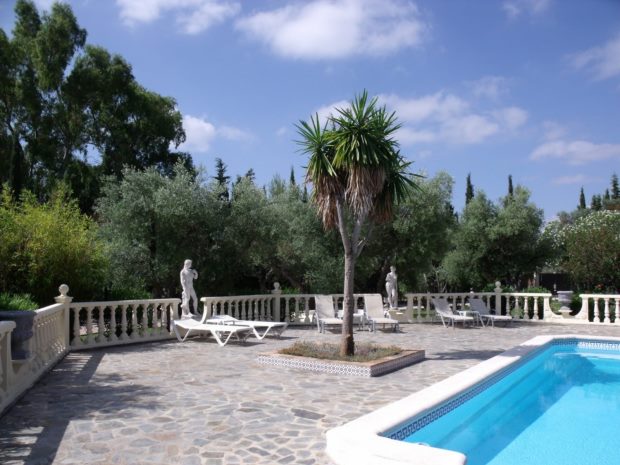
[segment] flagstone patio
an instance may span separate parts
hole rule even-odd
[[[426,350],[427,360],[390,374],[376,378],[358,378],[267,366],[256,363],[257,354],[283,346],[301,338],[337,342],[339,334],[318,334],[315,328],[289,329],[282,339],[249,340],[245,345],[230,344],[222,349],[213,340],[168,341],[71,353],[37,384],[0,419],[0,463],[8,465],[79,464],[150,464],[216,465],[269,464],[330,465],[324,450],[327,430],[423,388],[540,334],[575,334],[619,336],[620,329],[612,326],[581,325],[577,326],[518,323],[510,327],[449,329],[429,324],[404,324],[400,334],[356,332],[356,341],[397,344],[405,348],[422,348]]]

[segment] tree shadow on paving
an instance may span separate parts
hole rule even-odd
[[[502,348],[501,350],[458,350],[442,352],[438,352],[427,354],[426,359],[431,360],[486,360],[504,352]]]
[[[122,383],[123,379],[117,374],[95,374],[105,354],[104,351],[71,352],[58,365],[38,382],[11,408],[0,418],[0,464],[46,465],[53,462],[63,437],[70,423],[75,420],[91,419],[98,414],[123,416],[122,410],[149,409],[157,408],[160,404],[156,399],[160,393],[152,387],[138,384]]]

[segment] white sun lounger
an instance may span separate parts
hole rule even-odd
[[[338,325],[342,327],[343,321],[335,316],[334,302],[332,296],[328,295],[314,295],[315,303],[315,316],[317,323],[317,327],[320,333],[325,333],[325,325]]]
[[[191,334],[204,333],[213,336],[220,347],[225,346],[233,336],[241,342],[245,342],[252,333],[252,328],[248,326],[242,326],[215,324],[205,324],[193,319],[179,319],[172,322],[173,329],[177,338],[180,342],[184,342]],[[184,336],[181,336],[179,328],[186,330]]]
[[[470,298],[469,301],[470,307],[473,311],[477,311],[484,325],[485,320],[486,324],[491,323],[493,328],[495,321],[503,321],[507,325],[512,321],[513,317],[509,315],[503,315],[491,314],[488,308],[485,303],[481,299],[477,298]]]
[[[267,336],[270,331],[277,337],[280,337],[288,325],[288,323],[282,322],[257,321],[253,320],[240,320],[229,315],[216,315],[206,319],[205,323],[212,324],[242,326],[246,326],[251,328],[255,337],[260,340]],[[265,330],[261,333],[257,330]]]
[[[393,326],[393,332],[399,332],[399,321],[385,316],[385,311],[383,305],[383,300],[381,294],[364,294],[364,302],[367,320],[370,324],[370,329],[372,332],[376,331],[376,324],[388,324]]]
[[[470,316],[454,314],[450,308],[447,300],[440,298],[439,299],[433,298],[432,300],[435,310],[437,314],[440,318],[444,327],[448,327],[446,320],[450,323],[454,329],[455,322],[462,322],[464,327],[466,322],[474,323],[475,321],[474,317]]]

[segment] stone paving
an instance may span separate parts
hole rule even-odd
[[[522,323],[506,328],[465,328],[449,329],[429,324],[402,325],[400,334],[356,332],[356,342],[395,343],[405,348],[422,348],[426,350],[427,360],[397,372],[376,378],[359,378],[306,372],[294,369],[268,367],[255,362],[257,353],[285,346],[298,339],[338,342],[339,334],[318,334],[315,328],[288,329],[283,338],[229,345],[221,349],[213,340],[170,341],[71,353],[0,419],[0,463],[7,465],[140,464],[225,465],[265,464],[331,465],[324,451],[327,430],[423,388],[540,334],[578,334],[620,336],[620,328],[607,326],[578,326],[536,325]]]

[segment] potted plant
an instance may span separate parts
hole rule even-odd
[[[11,347],[12,359],[17,360],[24,360],[30,358],[30,353],[28,349],[27,342],[33,335],[33,323],[35,314],[34,310],[38,307],[28,294],[19,295],[6,293],[0,294],[0,321],[13,321],[16,325],[11,334]]]

